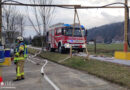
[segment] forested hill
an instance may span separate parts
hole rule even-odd
[[[97,42],[104,43],[102,42],[107,43],[111,43],[113,40],[113,42],[118,41],[122,42],[124,37],[124,22],[120,22],[118,23],[114,23],[105,25],[98,27],[93,28],[88,30],[88,35],[87,40],[89,41],[95,39],[96,39]],[[128,32],[129,38],[130,41],[130,28]],[[130,24],[129,25],[130,27]]]

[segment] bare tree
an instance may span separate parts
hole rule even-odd
[[[38,8],[36,7],[31,8],[32,12],[34,13],[33,16],[34,16],[32,20],[32,17],[30,15],[29,10],[30,12],[30,8],[27,7],[28,13],[27,11],[28,17],[28,18],[32,26],[37,33],[37,35],[40,35],[40,37],[42,33],[41,32],[41,26],[40,28],[41,22],[41,18],[39,18]],[[30,0],[31,3],[36,4],[36,1],[34,0]]]
[[[16,9],[14,7],[8,6],[9,7],[4,7],[3,14],[3,25],[6,37],[11,44],[13,41],[13,37],[14,39],[15,33],[17,31],[15,31],[17,28],[16,23],[16,19],[15,19],[17,16],[17,12],[13,11]],[[15,14],[14,15],[14,13],[15,13]]]
[[[17,19],[18,23],[16,24],[18,24],[20,31],[20,35],[23,36],[24,29],[25,23],[25,16],[20,13],[19,14]]]
[[[42,19],[43,26],[44,30],[43,35],[47,34],[46,33],[46,30],[50,25],[51,22],[54,17],[53,13],[54,13],[55,8],[53,7],[40,7],[39,9],[40,15]],[[37,0],[39,4],[47,4],[51,5],[53,2],[53,0]]]
[[[43,36],[42,35],[44,36],[42,38],[41,36],[42,46],[42,47],[46,45],[44,44],[46,41],[45,37],[47,28],[49,27],[51,22],[54,15],[53,16],[54,10],[56,8],[52,7],[34,7],[33,9],[36,22],[35,24],[30,17],[28,17],[30,22],[35,30],[38,34],[39,35]],[[30,0],[31,3],[36,4],[36,3],[39,4],[47,4],[51,5],[53,1],[54,0]],[[41,32],[42,29],[43,32]]]
[[[18,35],[20,35],[20,32],[22,36],[24,25],[24,18],[21,13],[20,15],[19,13],[16,9],[15,7],[11,6],[7,6],[2,8],[4,9],[3,12],[3,16],[2,20],[3,18],[3,23],[4,31],[6,36],[6,40],[8,40],[8,43],[14,43],[15,40]],[[21,29],[21,33],[20,31]]]
[[[49,27],[51,22],[54,17],[53,13],[54,13],[55,8],[53,7],[40,7],[39,9],[40,15],[42,19],[43,29],[44,29],[43,32],[43,43],[44,41],[43,46],[46,46],[47,43],[45,42],[47,41],[46,38],[46,32]],[[53,2],[53,0],[37,0],[39,4],[47,4],[51,5]],[[44,45],[44,43],[45,43],[45,44]]]

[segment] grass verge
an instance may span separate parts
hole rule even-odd
[[[119,84],[125,86],[130,89],[130,67],[122,65],[106,62],[94,60],[86,60],[85,62],[83,57],[74,56],[74,57],[67,60],[63,62],[59,63],[60,64],[64,65],[80,70],[84,71],[90,74],[92,74],[96,76],[100,77],[106,80]],[[54,62],[57,62],[68,57],[68,55],[67,54],[63,54],[48,52],[42,52],[39,56],[46,59],[50,60]],[[28,51],[32,54],[36,53],[38,51],[33,49],[28,49]]]
[[[123,51],[123,44],[97,44],[97,51],[96,55],[102,55],[112,57],[114,56],[114,52],[117,51]],[[88,47],[88,52],[89,50],[90,54],[95,54],[94,51],[94,45],[93,44],[91,45],[86,46]],[[130,52],[130,48],[128,48],[129,53]]]

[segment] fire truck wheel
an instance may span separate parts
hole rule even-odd
[[[58,49],[59,54],[60,53],[64,53],[63,47],[59,46]]]
[[[83,49],[79,49],[78,52],[83,52],[85,50]]]
[[[50,53],[51,52],[55,52],[55,49],[51,48],[49,48]]]
[[[51,48],[51,52],[55,52],[55,49],[53,48]]]

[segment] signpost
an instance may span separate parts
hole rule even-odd
[[[124,30],[124,52],[127,52],[128,50],[128,35],[127,37],[128,33],[128,26],[129,28],[128,24],[129,20],[128,16],[129,18],[128,6],[127,8],[128,2],[129,1],[125,0],[125,17]]]

